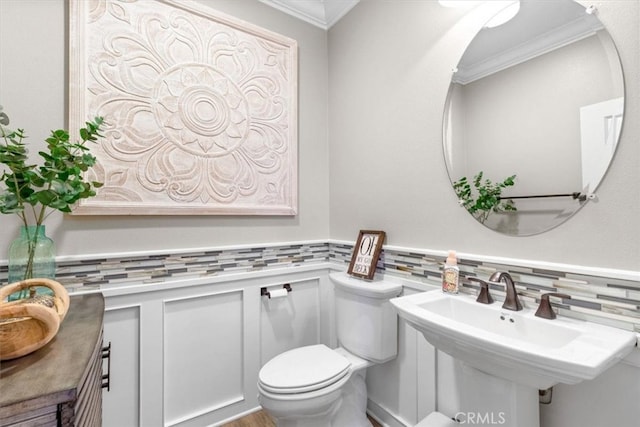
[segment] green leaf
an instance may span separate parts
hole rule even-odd
[[[517,210],[512,200],[504,200],[500,198],[503,188],[513,186],[515,183],[516,174],[506,178],[501,182],[494,183],[488,178],[483,180],[484,174],[482,170],[473,177],[473,191],[467,177],[463,177],[453,183],[453,187],[462,205],[475,217],[481,222],[485,222],[491,212],[517,211]]]
[[[50,205],[58,198],[57,195],[54,191],[50,190],[41,190],[43,191],[36,192],[33,196],[37,202],[45,206],[49,206]]]
[[[95,142],[100,135],[100,128],[103,122],[102,117],[97,117],[91,122],[87,122],[79,132],[83,142],[70,141],[69,132],[62,129],[51,131],[49,136],[45,140],[48,148],[38,153],[42,161],[41,165],[28,164],[28,150],[23,141],[25,134],[23,130],[9,131],[0,126],[0,163],[4,168],[0,167],[0,181],[6,189],[0,194],[0,213],[28,213],[24,209],[24,205],[41,205],[42,209],[33,210],[35,223],[40,224],[47,208],[55,209],[65,212],[71,212],[70,205],[80,198],[91,197],[95,195],[94,189],[103,184],[85,179],[82,174],[95,165],[96,159],[83,144],[87,141]]]
[[[52,131],[52,136],[62,141],[68,141],[69,137],[69,135],[67,131],[66,130],[58,129],[59,130]]]

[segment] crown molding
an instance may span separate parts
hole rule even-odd
[[[339,20],[355,6],[361,0],[258,0],[261,2],[304,21],[312,24],[325,30],[327,30]]]
[[[500,53],[486,58],[481,61],[458,68],[451,81],[464,85],[545,54],[593,35],[605,27],[600,23],[594,26],[593,21],[581,18],[572,21],[551,31],[547,32],[528,41]]]

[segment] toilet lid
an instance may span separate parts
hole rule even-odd
[[[273,358],[263,366],[259,373],[260,384],[265,390],[275,393],[302,393],[317,390],[329,386],[342,378],[350,372],[350,362],[343,356],[324,345],[314,345],[298,348],[285,352]]]

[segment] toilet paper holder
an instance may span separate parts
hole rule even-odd
[[[261,287],[260,294],[262,296],[266,296],[270,299],[271,298],[271,294],[270,293],[267,289],[267,287]],[[286,290],[287,292],[291,292],[292,290],[291,286],[288,282],[287,284],[282,285],[282,288]]]

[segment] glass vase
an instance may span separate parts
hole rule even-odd
[[[53,240],[46,236],[45,231],[45,226],[21,226],[19,237],[13,241],[9,248],[8,255],[8,283],[12,283],[23,280],[33,278],[44,278],[55,279],[55,248]],[[9,298],[9,300],[24,298],[29,296],[29,291],[25,290],[20,293],[12,294]],[[36,293],[41,294],[50,294],[50,290],[45,287],[36,287]]]

